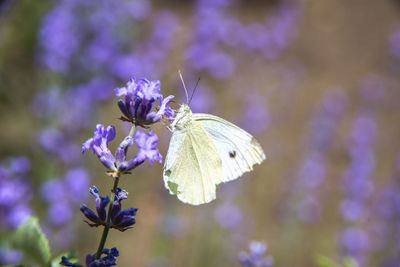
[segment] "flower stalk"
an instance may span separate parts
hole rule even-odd
[[[106,224],[103,230],[102,236],[100,241],[99,246],[97,250],[95,259],[97,260],[100,259],[107,237],[109,230],[111,226],[111,213],[112,205],[109,205],[109,207],[107,215]],[[112,191],[110,197],[110,199],[114,199],[115,197],[115,193],[118,186],[119,181],[119,177],[116,177],[114,181],[114,183]]]
[[[102,236],[96,254],[95,258],[97,261],[101,257],[108,234],[109,230],[111,226],[111,216],[112,212],[111,212],[113,205],[109,205],[109,207],[107,215],[106,224],[103,230]],[[113,188],[111,192],[110,199],[112,200],[115,198],[116,190],[118,187],[119,180],[120,176],[116,176],[118,177],[115,177]],[[136,128],[135,124],[133,124],[130,131],[129,136],[133,137]],[[126,151],[125,149],[125,153],[126,155]]]
[[[158,137],[151,129],[147,131],[136,130],[136,126],[141,126],[146,129],[166,116],[170,121],[174,114],[173,110],[167,106],[173,96],[163,97],[160,93],[160,82],[131,78],[126,87],[114,89],[117,96],[124,97],[125,101],[119,100],[118,105],[123,115],[120,120],[132,123],[129,135],[124,138],[113,154],[107,145],[116,137],[116,130],[114,126],[105,126],[97,123],[93,136],[84,142],[81,149],[82,153],[88,150],[92,151],[106,168],[106,174],[114,179],[113,187],[109,196],[101,196],[96,186],[91,187],[89,191],[95,198],[95,212],[82,203],[80,210],[86,218],[85,222],[91,227],[104,226],[96,254],[87,254],[86,261],[86,266],[102,266],[106,267],[116,265],[116,259],[119,255],[118,250],[114,247],[110,249],[104,248],[110,227],[122,232],[132,228],[136,221],[135,217],[138,208],[130,208],[122,210],[122,200],[127,198],[128,192],[118,186],[121,175],[130,173],[134,169],[148,160],[150,166],[155,161],[162,162],[162,157],[157,147]],[[83,267],[79,264],[71,263],[66,257],[62,257],[60,264],[65,266],[76,267]],[[131,158],[127,158],[127,150],[135,144],[138,149],[136,155]],[[155,106],[158,100],[160,106]]]

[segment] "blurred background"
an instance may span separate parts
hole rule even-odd
[[[273,257],[275,266],[315,266],[315,256],[321,254],[338,261],[346,257],[354,258],[360,266],[400,267],[400,1],[388,0],[321,1],[315,0],[202,0],[190,1],[130,0],[47,0],[43,1],[1,0],[0,5],[0,224],[2,234],[14,228],[30,214],[38,217],[55,256],[62,251],[75,250],[83,263],[86,254],[96,252],[102,229],[88,228],[79,209],[80,203],[95,206],[87,188],[95,183],[106,196],[113,182],[92,152],[81,156],[81,143],[92,136],[96,124],[116,125],[118,139],[110,144],[112,152],[129,130],[129,126],[118,120],[120,115],[113,89],[124,86],[130,76],[161,80],[161,94],[176,96],[175,108],[186,99],[177,71],[181,69],[189,90],[201,79],[191,105],[193,111],[211,113],[231,121],[253,134],[265,150],[268,159],[252,172],[219,188],[216,201],[197,207],[182,203],[163,187],[162,164],[143,164],[130,175],[121,178],[120,186],[130,192],[123,208],[134,207],[139,208],[135,228],[125,232],[111,231],[106,247],[116,246],[120,251],[119,266],[240,266],[237,253],[248,250],[249,243],[254,239],[268,244],[267,254]],[[23,254],[8,249],[6,239],[1,238],[0,263],[16,263],[23,259]],[[164,158],[171,134],[161,122],[153,128],[160,138],[159,149]]]

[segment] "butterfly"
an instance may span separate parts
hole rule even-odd
[[[172,132],[170,143],[164,165],[163,176],[165,186],[171,194],[177,195],[178,199],[186,203],[193,205],[198,205],[210,202],[216,198],[216,193],[218,186],[222,183],[234,180],[241,176],[244,173],[253,170],[253,166],[262,162],[266,157],[262,148],[255,138],[244,130],[233,124],[219,117],[213,115],[201,113],[193,113],[187,104],[182,104],[169,127]]]

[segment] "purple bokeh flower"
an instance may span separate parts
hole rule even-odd
[[[318,190],[324,182],[327,173],[328,163],[326,154],[332,145],[332,140],[336,133],[336,129],[347,102],[347,98],[343,90],[339,88],[331,88],[324,94],[320,103],[315,110],[308,130],[309,132],[306,142],[306,147],[307,151],[301,164],[296,178],[296,182],[293,191],[297,196],[295,207],[296,214],[299,220],[305,223],[312,223],[318,220],[322,214],[323,209],[322,202],[317,195]]]
[[[217,221],[222,228],[228,229],[232,229],[238,226],[241,222],[243,218],[243,216],[242,212],[239,207],[233,204],[229,203],[224,203],[224,204],[217,206],[215,210],[214,211],[214,216]]]
[[[190,222],[188,217],[187,216],[183,216],[167,215],[168,216],[164,216],[163,220],[160,221],[160,228],[163,233],[173,237],[178,238],[185,236],[190,227]]]
[[[86,199],[86,188],[88,187],[90,178],[89,175],[85,169],[81,167],[76,167],[68,170],[63,178],[54,178],[49,180],[42,184],[40,190],[42,198],[48,203],[47,221],[53,225],[63,225],[67,223],[72,219],[74,206]]]
[[[238,255],[239,262],[240,262],[242,267],[268,267],[273,265],[274,264],[274,260],[272,256],[266,256],[264,255],[267,249],[267,245],[263,242],[252,241],[249,246],[249,252],[241,251]]]
[[[0,247],[0,265],[4,266],[9,265],[17,265],[21,262],[24,257],[23,253],[21,251],[15,250],[10,249],[6,247]]]
[[[239,119],[239,124],[244,128],[255,134],[257,133],[261,133],[265,132],[268,128],[271,120],[267,104],[263,96],[254,92],[246,95],[244,103],[244,109],[240,118]]]
[[[386,184],[377,193],[371,213],[374,212],[373,223],[372,222],[373,227],[370,235],[372,249],[380,255],[383,255],[381,262],[384,263],[378,266],[397,266],[396,263],[400,263],[398,256],[400,253],[400,179],[400,170],[397,165],[397,162],[394,162],[394,172]]]
[[[363,254],[369,248],[370,242],[368,235],[365,231],[365,230],[355,227],[349,227],[342,231],[339,236],[339,245],[340,243],[342,249],[345,250],[345,253],[348,254],[355,256],[357,258]]]
[[[303,222],[307,223],[311,223],[316,221],[320,218],[321,214],[321,206],[319,202],[316,198],[312,196],[309,196],[299,201],[296,206],[296,210],[298,218]]]
[[[73,6],[64,1],[59,1],[59,4],[54,7],[50,12],[48,12],[42,22],[42,26],[39,33],[40,38],[37,38],[40,42],[42,52],[40,55],[40,59],[43,64],[54,71],[60,72],[64,72],[68,71],[71,59],[74,53],[78,50],[82,36],[78,22],[75,17]]]
[[[0,215],[2,219],[0,225],[2,227],[9,228],[7,227],[16,228],[31,215],[32,211],[29,205],[29,202],[31,198],[31,188],[25,177],[26,173],[30,170],[30,161],[25,157],[13,157],[15,158],[10,158],[0,165]]]
[[[369,103],[376,103],[383,98],[385,93],[386,89],[383,79],[379,76],[375,74],[370,74],[366,76],[360,81],[360,82],[358,90],[360,95],[363,99]]]
[[[346,107],[347,103],[347,96],[345,92],[342,88],[330,88],[324,95],[320,104],[316,109],[310,124],[308,146],[312,149],[318,150],[323,152],[329,148],[332,144],[332,138],[333,140],[336,133],[336,128],[339,121]]]
[[[235,49],[237,52],[239,47],[244,52],[259,53],[266,59],[272,60],[278,58],[287,48],[297,36],[298,29],[297,22],[301,14],[301,4],[293,1],[283,1],[267,15],[265,22],[252,22],[247,25],[236,19],[230,10],[235,1],[225,1],[221,3],[213,1],[209,1],[197,0],[195,7],[195,14],[193,18],[193,30],[189,36],[189,44],[185,53],[185,57],[188,65],[198,71],[207,71],[213,78],[224,80],[231,77],[235,74],[236,66],[235,58],[228,53],[226,47]]]
[[[396,30],[390,35],[389,40],[389,47],[390,51],[395,58],[400,59],[400,30]]]
[[[371,211],[368,204],[374,189],[374,185],[371,179],[372,172],[375,167],[375,157],[372,147],[377,135],[377,127],[374,117],[369,113],[363,112],[356,115],[353,121],[348,140],[348,151],[350,158],[350,162],[343,174],[343,193],[344,195],[339,207],[340,213],[347,225],[339,235],[338,240],[338,244],[343,254],[355,258],[360,264],[366,261],[371,247],[369,234],[365,226],[365,221],[369,216]]]

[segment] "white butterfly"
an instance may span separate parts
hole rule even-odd
[[[254,137],[242,129],[231,123],[216,116],[199,113],[192,113],[189,105],[183,104],[180,108],[170,127],[172,134],[168,151],[165,161],[163,175],[165,186],[171,194],[175,194],[183,202],[195,205],[207,203],[215,199],[217,187],[220,183],[231,181],[239,177],[244,173],[252,170],[255,164],[259,164],[265,159],[265,155],[260,145]]]

